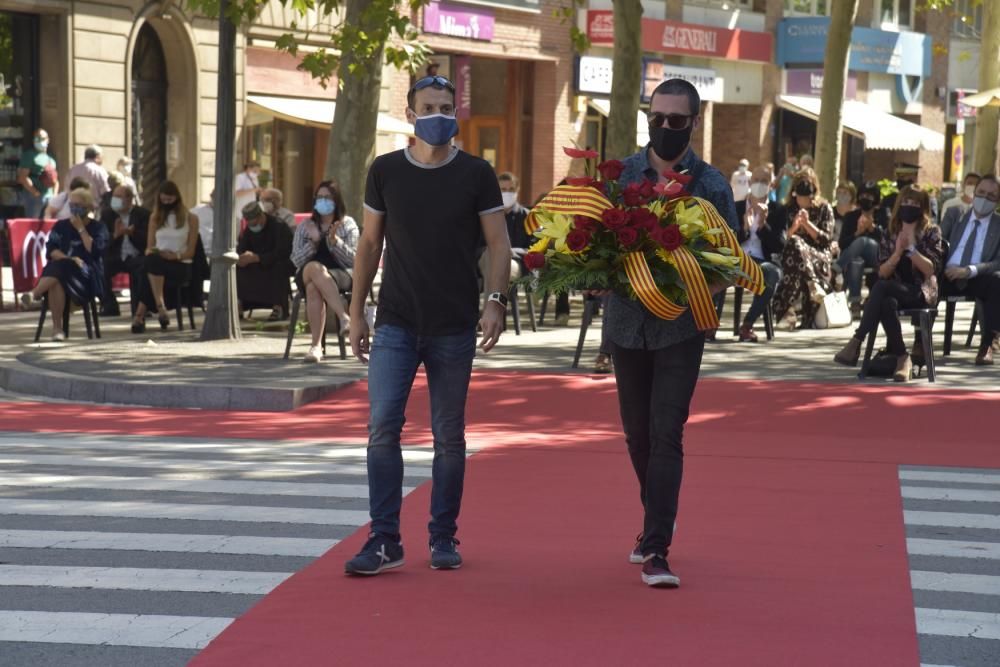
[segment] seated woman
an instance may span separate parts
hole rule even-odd
[[[357,249],[359,235],[357,223],[346,214],[343,198],[338,186],[332,181],[323,181],[316,189],[312,216],[299,225],[294,236],[291,258],[297,269],[296,282],[300,290],[305,289],[308,320],[312,337],[311,346],[305,358],[307,362],[319,362],[322,358],[321,338],[326,324],[327,307],[333,310],[340,322],[341,333],[345,333],[351,326],[345,303],[339,292],[349,290],[353,284],[351,274]]]
[[[861,314],[861,288],[865,268],[875,269],[878,265],[878,250],[880,241],[887,224],[885,212],[879,207],[880,199],[880,187],[873,181],[868,181],[863,185],[858,194],[859,208],[845,215],[839,238],[840,254],[836,261],[838,266],[843,273],[848,292],[848,298],[852,312],[856,317]]]
[[[184,206],[179,189],[173,181],[164,181],[160,188],[148,229],[145,267],[148,278],[148,290],[142,301],[137,307],[132,326],[132,333],[142,333],[145,329],[145,315],[148,310],[155,309],[161,329],[166,330],[170,323],[169,313],[164,302],[164,286],[166,281],[176,284],[188,282],[191,278],[193,261],[198,241],[198,218]]]
[[[292,243],[292,232],[284,222],[264,212],[260,203],[254,201],[246,205],[241,212],[248,225],[240,236],[236,250],[239,257],[236,270],[237,292],[241,314],[244,309],[266,307],[273,309],[268,321],[278,321],[288,318],[288,301],[290,294],[289,277],[294,275],[295,268],[290,259]]]
[[[794,330],[799,322],[804,327],[811,326],[820,302],[830,289],[832,262],[831,244],[833,240],[834,218],[832,207],[820,196],[818,179],[812,168],[807,167],[796,173],[786,207],[787,239],[781,258],[783,276],[776,286],[772,303],[774,316],[786,330]]]
[[[909,381],[912,370],[911,354],[907,354],[898,315],[899,309],[935,307],[939,298],[937,276],[944,264],[944,249],[940,229],[932,223],[929,194],[909,185],[899,195],[887,232],[881,240],[878,253],[879,279],[872,288],[859,326],[851,340],[833,359],[838,363],[850,366],[857,365],[863,341],[881,322],[886,335],[888,352],[898,357],[894,379],[898,382]]]
[[[108,234],[104,225],[91,217],[96,205],[89,188],[79,188],[70,192],[68,199],[71,217],[57,221],[50,232],[46,248],[47,263],[37,284],[31,293],[32,299],[39,300],[48,294],[48,303],[52,317],[54,342],[64,340],[63,325],[63,314],[67,297],[77,304],[85,306],[101,294],[103,283],[103,257],[108,244]]]

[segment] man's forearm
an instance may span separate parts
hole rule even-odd
[[[510,273],[511,251],[509,245],[503,244],[497,244],[489,247],[487,251],[489,258],[490,268],[487,285],[487,294],[498,292],[506,294],[510,279]]]
[[[355,257],[353,276],[354,296],[351,301],[352,316],[359,316],[363,314],[365,302],[372,287],[377,270],[381,249],[376,248],[362,240],[358,247]]]

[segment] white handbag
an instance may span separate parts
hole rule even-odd
[[[852,317],[845,292],[832,292],[825,295],[814,318],[814,327],[818,329],[837,328],[848,327],[852,322]]]

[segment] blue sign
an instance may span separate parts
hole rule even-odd
[[[852,33],[849,69],[853,71],[862,71],[925,77],[929,75],[931,67],[931,39],[928,35],[910,32],[890,32],[855,26]],[[777,63],[783,66],[792,65],[821,65],[825,59],[826,40],[830,19],[826,17],[785,18],[779,23],[777,46]]]

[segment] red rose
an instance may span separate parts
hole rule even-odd
[[[643,203],[648,203],[652,198],[654,194],[653,182],[647,180],[643,180],[639,186],[639,190],[640,196],[646,201]]]
[[[645,229],[648,231],[653,230],[657,226],[658,220],[657,216],[646,208],[638,208],[629,212],[629,224],[638,229]]]
[[[646,203],[643,199],[640,189],[641,187],[639,183],[631,183],[625,187],[622,193],[623,202],[627,207],[640,206]]]
[[[583,250],[590,244],[591,236],[587,232],[580,230],[573,230],[566,236],[566,244],[569,249],[574,252],[578,252]]]
[[[599,153],[592,150],[586,150],[564,147],[563,150],[566,155],[572,158],[595,159],[599,157]]]
[[[567,184],[573,186],[580,186],[597,187],[599,186],[599,182],[593,178],[588,176],[583,177],[575,177],[566,179]]]
[[[634,228],[630,227],[624,227],[616,231],[618,241],[621,245],[627,248],[633,246],[638,241],[639,235],[638,231]]]
[[[594,231],[598,225],[598,221],[589,217],[580,215],[576,215],[574,218],[573,228],[577,230],[581,230],[589,233]]]
[[[601,163],[597,168],[603,179],[610,181],[619,179],[624,169],[624,164],[618,160],[609,160]]]
[[[677,225],[670,225],[656,229],[649,235],[666,250],[675,250],[684,244],[684,240],[679,228]]]
[[[523,260],[526,269],[530,271],[532,270],[541,269],[545,264],[545,257],[544,253],[538,252],[529,252],[524,255]]]
[[[628,222],[628,215],[623,209],[611,208],[603,212],[602,217],[603,223],[608,229],[615,230],[625,226]]]

